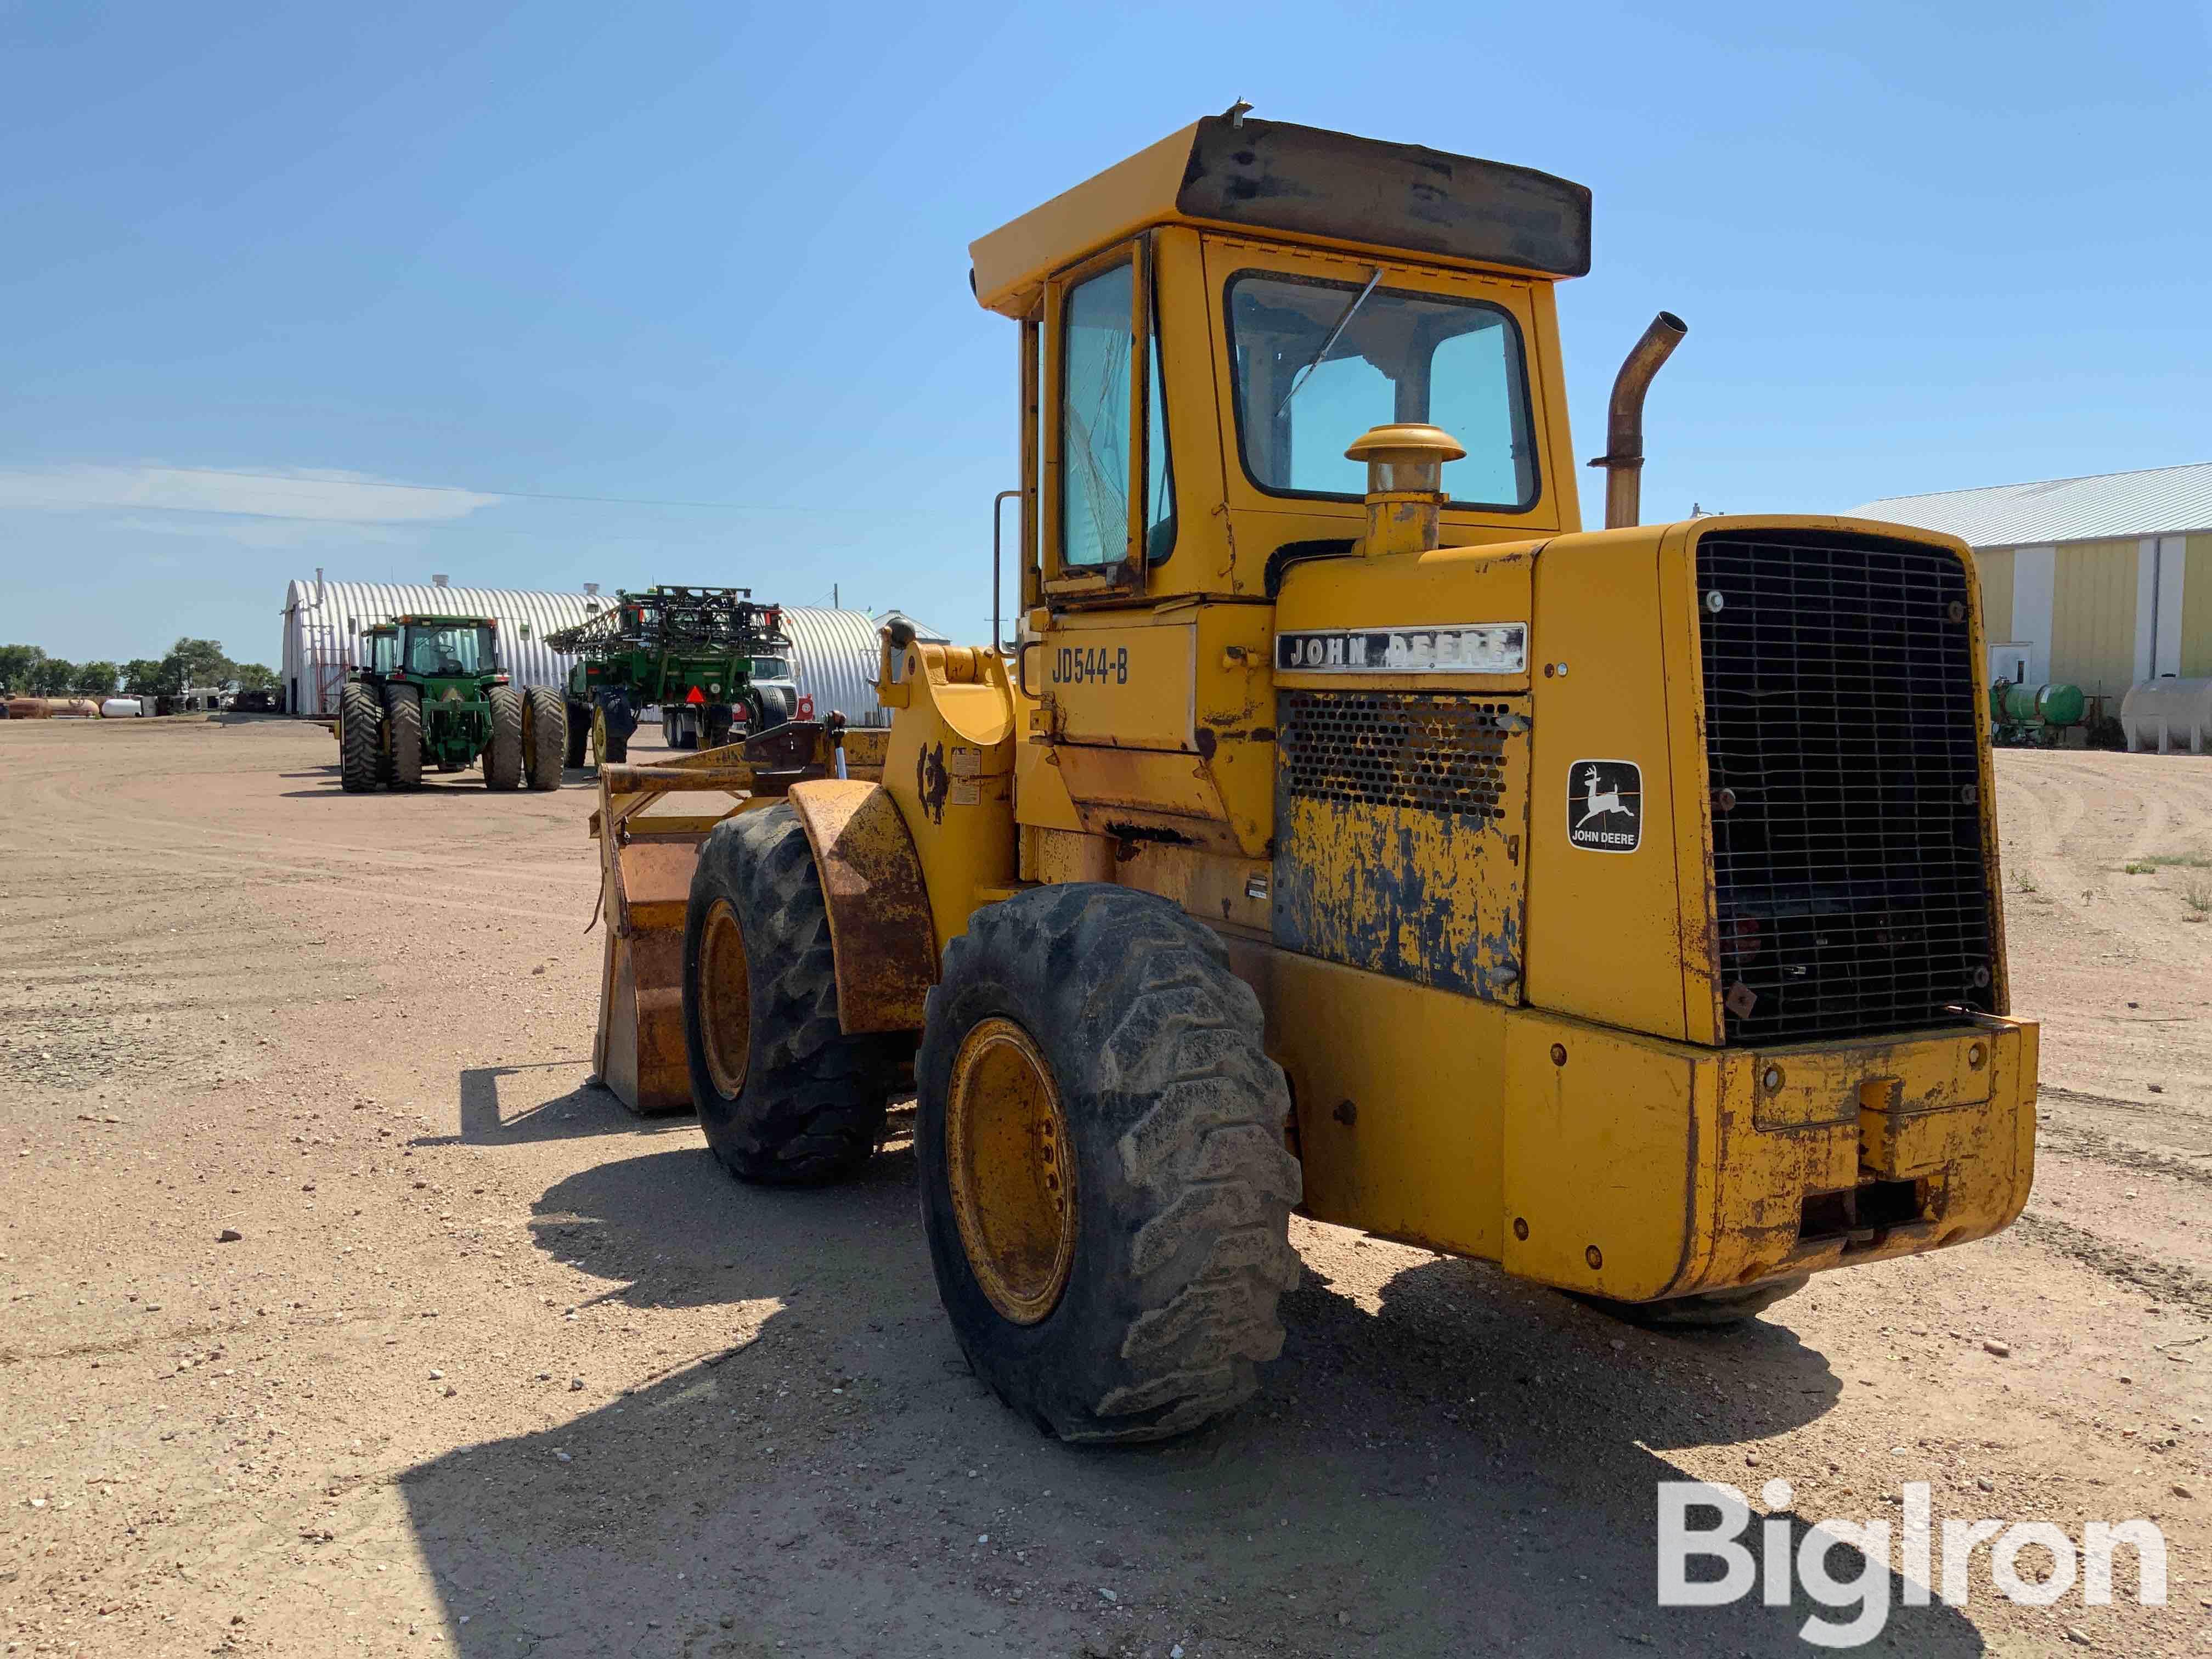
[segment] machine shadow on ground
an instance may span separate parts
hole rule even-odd
[[[645,1118],[630,1112],[608,1089],[591,1079],[592,1064],[586,1058],[465,1068],[458,1075],[459,1134],[418,1137],[412,1144],[421,1146],[447,1145],[495,1146],[623,1133],[659,1133],[696,1127],[690,1112]],[[502,1098],[502,1079],[516,1079],[514,1084]]]
[[[696,1145],[617,1158],[555,1184],[532,1208],[540,1247],[606,1282],[600,1308],[680,1310],[680,1352],[640,1344],[632,1393],[542,1431],[461,1449],[410,1470],[398,1483],[461,1655],[1079,1654],[1086,1640],[1131,1653],[1455,1655],[1497,1650],[1573,1656],[1644,1645],[1677,1654],[1799,1654],[1809,1604],[1666,1610],[1655,1607],[1655,1483],[1688,1477],[1656,1449],[1759,1438],[1819,1416],[1838,1393],[1827,1363],[1778,1325],[1693,1339],[1637,1332],[1479,1265],[1431,1258],[1386,1279],[1373,1310],[1312,1272],[1286,1302],[1289,1344],[1255,1401],[1221,1425],[1165,1447],[1080,1450],[1044,1439],[990,1398],[969,1374],[939,1307],[915,1212],[911,1153],[881,1155],[852,1183],[810,1192],[740,1188]],[[1887,1638],[1917,1655],[1980,1653],[1980,1637],[1952,1609],[1897,1607],[1897,1580],[1875,1572],[1892,1604]],[[579,1115],[611,1121],[612,1100]]]
[[[452,774],[427,773],[417,789],[397,792],[382,786],[376,793],[395,793],[428,797],[460,793],[489,793],[481,774],[469,768]],[[316,781],[319,787],[278,792],[277,799],[323,799],[344,793],[338,783],[340,767],[335,761],[326,767],[276,775],[284,781]],[[597,775],[588,769],[569,768],[563,771],[561,788],[596,788]]]

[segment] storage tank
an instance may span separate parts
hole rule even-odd
[[[2039,723],[2065,727],[2080,722],[2086,710],[2086,698],[2078,686],[2067,684],[2049,684],[2035,686],[2013,683],[2001,687],[2002,705],[1999,714],[2006,720],[2021,724]]]
[[[2179,748],[2200,756],[2212,748],[2212,678],[2185,678],[2168,677],[2133,684],[2122,699],[2120,718],[2130,750],[2166,754]]]
[[[108,697],[100,703],[99,711],[101,718],[134,718],[143,716],[146,712],[143,700],[137,696]]]

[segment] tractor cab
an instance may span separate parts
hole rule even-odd
[[[492,618],[410,616],[399,619],[393,673],[427,684],[435,683],[441,700],[453,700],[450,694],[459,690],[465,698],[471,688],[478,699],[491,684],[506,683],[499,665],[497,624]]]

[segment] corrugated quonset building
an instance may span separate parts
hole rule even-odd
[[[283,613],[283,683],[288,711],[313,717],[333,714],[349,666],[361,660],[360,635],[369,626],[410,614],[456,614],[489,617],[499,623],[504,668],[517,684],[565,684],[570,661],[544,648],[545,635],[586,621],[613,604],[612,593],[485,590],[450,586],[326,581],[319,575],[289,584]],[[787,606],[783,612],[794,679],[801,693],[813,696],[818,711],[840,710],[858,725],[888,723],[873,690],[879,650],[876,623],[866,611]]]
[[[2118,700],[2134,684],[2163,676],[2212,677],[2212,462],[2200,465],[1877,500],[1854,509],[1852,514],[1955,533],[1974,550],[1980,576],[1990,678],[2073,683],[2087,692]]]

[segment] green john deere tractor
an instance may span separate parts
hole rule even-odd
[[[419,787],[426,765],[456,773],[480,757],[489,788],[552,790],[560,786],[567,741],[567,708],[558,687],[514,688],[499,665],[497,623],[477,617],[407,616],[364,630],[367,662],[354,669],[341,693],[337,729],[343,790],[366,793],[383,782],[398,790]]]
[[[781,606],[751,602],[750,588],[655,585],[641,592],[621,591],[611,606],[588,621],[544,636],[548,648],[574,659],[567,688],[569,765],[584,763],[587,732],[592,764],[626,760],[629,741],[646,707],[659,706],[665,741],[671,749],[713,748],[729,743],[739,725],[751,736],[801,714],[799,693],[792,680]]]

